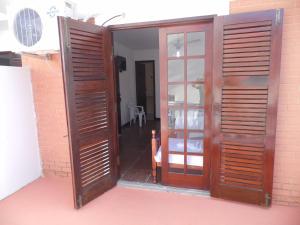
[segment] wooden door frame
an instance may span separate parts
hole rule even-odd
[[[152,60],[136,60],[135,63],[135,77],[137,76],[136,69],[137,63],[152,63],[153,67],[153,83],[154,93],[152,94],[154,94],[153,98],[154,96],[154,121],[156,118],[156,88],[155,90],[156,86],[155,77],[156,76],[155,69],[155,61],[154,59]],[[147,114],[146,110],[145,113]]]
[[[212,15],[199,16],[193,17],[188,17],[172,19],[144,22],[131,23],[123,24],[112,25],[108,26],[108,30],[110,31],[112,39],[112,45],[114,44],[113,39],[113,33],[114,31],[118,31],[134,29],[156,28],[161,29],[159,28],[189,25],[197,24],[214,23],[214,18],[218,16],[216,14],[212,14]],[[117,146],[116,152],[117,158],[118,174],[120,174],[120,154],[119,143],[118,141]],[[211,181],[212,176],[210,175],[209,182],[210,185]],[[162,107],[161,103],[160,105],[160,109],[159,109],[161,112]],[[209,171],[211,175],[211,167],[210,165]],[[161,95],[160,93],[160,97],[161,99]],[[118,125],[115,126],[118,127]],[[210,164],[211,166],[211,161]],[[208,189],[209,191],[209,186]]]
[[[212,22],[217,15],[216,14],[212,14],[212,15],[201,16],[191,17],[178,18],[174,19],[162,20],[146,22],[129,23],[125,24],[110,25],[108,28],[111,31],[117,31],[133,29],[154,28],[159,28],[173,26],[189,25],[197,23],[201,23]]]
[[[168,140],[167,136],[171,130],[176,131],[176,129],[169,129],[167,121],[168,119],[168,92],[165,86],[169,84],[166,73],[167,71],[167,62],[168,58],[167,53],[167,47],[166,37],[168,33],[176,33],[204,31],[206,32],[205,41],[205,55],[199,57],[205,59],[205,78],[203,82],[205,93],[205,103],[202,108],[204,111],[204,129],[199,132],[204,134],[204,150],[203,154],[204,158],[204,167],[203,169],[204,173],[199,180],[200,176],[184,173],[169,173],[169,165],[167,161],[168,155],[168,151],[162,151],[162,165],[165,169],[162,172],[162,176],[164,184],[189,188],[197,188],[205,190],[209,190],[211,173],[211,148],[212,134],[211,130],[212,112],[212,60],[213,62],[212,53],[212,40],[213,22],[209,23],[200,23],[188,25],[164,28],[160,32],[160,47],[161,45],[160,53],[160,74],[165,75],[160,79],[161,91],[161,120],[163,121],[161,135],[161,145],[164,150],[168,144]],[[186,140],[187,139],[188,133],[193,131],[185,127],[182,131]],[[183,109],[186,113],[190,106],[187,106],[186,97]],[[184,85],[188,86],[188,81],[184,78]],[[183,59],[189,59],[186,54]],[[185,125],[187,122],[187,117],[185,117]],[[188,96],[186,92],[184,96]],[[185,40],[185,46],[186,44],[186,38]],[[165,51],[161,51],[163,48]],[[174,106],[176,109],[178,106]],[[186,87],[185,91],[187,91]]]
[[[115,31],[129,30],[134,29],[156,28],[161,29],[159,28],[171,27],[188,25],[201,24],[206,24],[210,23],[213,24],[214,20],[214,18],[218,15],[215,14],[211,15],[203,16],[189,17],[179,18],[166,20],[162,20],[146,22],[142,22],[132,23],[122,24],[112,25],[108,26],[108,30],[112,33],[111,34],[113,40],[113,33]],[[210,175],[209,179],[208,190],[210,190],[211,177],[211,161],[209,164],[209,169]],[[117,163],[118,161],[118,168],[120,171],[120,152],[118,147],[117,151],[118,157]],[[164,110],[166,110],[162,104],[160,104],[160,109],[161,115]],[[212,138],[210,138],[209,142],[210,140],[209,146],[211,146],[211,142]],[[161,99],[162,92],[160,92],[160,97]],[[112,44],[115,44],[114,43],[112,39]],[[212,78],[212,73],[211,74],[211,80]],[[161,74],[160,72],[160,76],[161,78]],[[118,145],[119,147],[119,143],[117,143]],[[118,173],[120,172],[119,170]],[[212,66],[212,62],[211,65]],[[211,69],[212,72],[212,68]]]
[[[119,72],[118,61],[117,56],[114,56],[113,64],[113,74],[115,85],[115,91],[117,100],[116,104],[117,114],[117,121],[118,133],[120,136],[121,132],[121,98],[120,93],[119,76]]]

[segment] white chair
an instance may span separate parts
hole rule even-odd
[[[129,111],[129,115],[130,121],[129,120],[130,125],[130,127],[132,122],[135,123],[136,119],[136,118],[138,115],[138,108],[137,110],[136,106],[128,106]]]
[[[136,107],[138,110],[139,124],[140,127],[142,127],[142,122],[144,118],[144,122],[146,125],[146,116],[143,106],[136,106]]]
[[[129,112],[130,122],[129,120],[130,124],[131,127],[132,122],[135,123],[137,116],[139,120],[139,126],[142,127],[142,121],[144,120],[145,125],[146,123],[146,116],[143,106],[128,106]]]

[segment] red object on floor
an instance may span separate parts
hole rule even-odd
[[[274,205],[270,208],[266,209],[261,207],[215,199],[208,197],[186,195],[177,193],[170,193],[157,191],[136,189],[127,188],[118,186],[107,192],[79,210],[73,209],[71,181],[66,179],[50,178],[41,178],[14,194],[0,202],[0,225],[33,225],[37,224],[46,225],[80,225],[118,224],[127,225],[154,225],[158,224],[187,225],[197,224],[214,225],[300,225],[300,208]]]

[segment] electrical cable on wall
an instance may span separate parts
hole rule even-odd
[[[103,26],[108,22],[116,18],[120,17],[125,18],[125,15],[127,14],[123,13],[121,14],[119,14],[112,17],[103,22],[100,26]],[[87,22],[89,19],[98,17],[100,14],[98,13],[94,14],[88,16],[83,19],[84,22]]]
[[[108,22],[116,18],[120,17],[125,18],[125,13],[121,13],[123,14],[116,15],[110,18],[102,23],[101,26],[103,26]]]

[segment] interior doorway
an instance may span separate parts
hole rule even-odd
[[[126,181],[144,183],[152,183],[152,178],[151,174],[152,170],[151,133],[153,129],[159,132],[160,128],[160,110],[155,110],[160,108],[159,65],[159,28],[144,28],[140,29],[126,29],[113,32],[114,50],[114,56],[122,60],[119,64],[115,57],[115,69],[117,77],[115,78],[117,91],[116,90],[119,101],[118,113],[121,118],[120,126],[121,134],[119,137],[120,175],[121,180]],[[131,107],[143,107],[146,115],[146,122],[143,122],[141,127],[137,116],[133,121],[130,114]]]
[[[155,120],[155,110],[156,112],[155,103],[155,64],[154,60],[150,60],[148,61],[137,61],[135,62],[136,82],[136,91],[137,105],[142,106],[143,106],[144,109],[146,114],[147,120]]]
[[[126,71],[119,74],[121,99],[121,108],[123,120],[122,135],[120,139],[120,169],[121,179],[132,181],[146,182],[151,181],[151,163],[155,161],[158,165],[157,170],[161,169],[161,179],[158,179],[160,183],[167,185],[203,189],[208,189],[209,185],[210,153],[210,148],[211,94],[211,78],[210,74],[212,57],[211,34],[212,22],[188,25],[159,28],[127,29],[114,32],[114,44],[115,54],[122,56],[126,59]],[[133,124],[128,116],[128,107],[133,105],[144,108],[147,115],[147,123],[140,127],[137,123]],[[160,141],[155,150],[151,149],[151,130],[156,130],[157,137]],[[155,77],[156,75],[161,90],[158,94],[159,102],[155,99],[156,86]],[[161,117],[158,124],[149,122],[154,120],[157,113],[155,109],[160,109]],[[160,68],[156,74],[155,67]],[[131,125],[126,124],[129,119]],[[156,153],[151,154],[151,150]],[[154,52],[157,54],[149,54]]]

